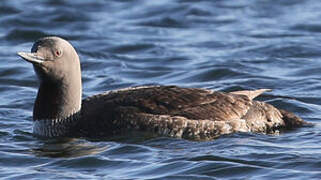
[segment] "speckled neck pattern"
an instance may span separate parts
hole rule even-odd
[[[69,131],[70,133],[70,130],[76,123],[80,118],[81,112],[80,114],[80,110],[76,111],[75,111],[70,115],[66,118],[62,119],[58,118],[54,119],[44,119],[34,120],[33,127],[33,133],[39,136],[46,137],[61,137],[66,136]]]

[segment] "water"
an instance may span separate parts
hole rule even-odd
[[[44,1],[20,0],[1,0],[0,5],[0,172],[0,179],[245,179],[318,179],[321,174],[321,151],[320,147],[321,135],[320,76],[321,62],[321,0],[293,0],[289,1],[277,0],[215,0],[159,0],[155,1],[143,0],[129,1],[125,0],[101,1],[97,0],[77,1],[48,0]],[[271,88],[274,92],[263,95],[260,99],[279,107],[292,111],[307,121],[315,123],[313,128],[302,128],[273,136],[244,133],[228,135],[212,141],[198,142],[160,137],[156,138],[119,138],[95,141],[82,139],[70,141],[37,139],[31,135],[32,119],[32,109],[37,90],[37,81],[31,65],[23,61],[16,55],[16,51],[29,51],[35,39],[47,35],[57,35],[68,39],[76,48],[81,58],[83,74],[84,97],[109,90],[139,85],[154,84],[173,84],[188,87],[198,87],[226,91],[244,89]]]

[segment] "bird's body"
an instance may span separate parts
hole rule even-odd
[[[34,45],[32,53],[18,53],[26,60],[33,63],[37,74],[40,79],[40,87],[34,109],[34,133],[45,137],[91,137],[96,138],[114,136],[131,132],[148,132],[162,136],[166,136],[191,139],[212,139],[224,134],[236,132],[274,133],[280,130],[290,128],[302,126],[306,122],[289,112],[278,109],[269,104],[253,100],[255,97],[268,90],[240,91],[227,93],[197,88],[185,88],[174,86],[155,86],[137,87],[105,92],[85,99],[81,101],[81,76],[78,55],[69,43],[61,38],[54,37],[42,38]],[[46,54],[49,48],[53,53],[49,61],[44,57],[39,58],[39,54]],[[60,48],[61,52],[56,51],[56,47]],[[53,84],[50,88],[47,84]]]

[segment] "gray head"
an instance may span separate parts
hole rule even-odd
[[[18,52],[18,55],[28,62],[32,63],[35,71],[40,81],[40,86],[34,108],[34,112],[33,116],[34,120],[53,119],[63,119],[80,110],[82,89],[81,84],[81,77],[80,62],[77,53],[70,43],[63,39],[58,37],[46,37],[40,39],[34,43],[30,53],[24,52]]]

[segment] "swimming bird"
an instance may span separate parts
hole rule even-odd
[[[39,88],[33,110],[33,133],[38,136],[45,137],[77,137],[96,138],[122,135],[132,132],[146,132],[162,136],[192,139],[212,139],[224,134],[228,134],[236,132],[246,132],[272,134],[280,130],[299,127],[307,123],[292,113],[284,110],[278,109],[268,103],[252,100],[270,89],[262,89],[250,91],[219,92],[211,90],[198,88],[188,88],[173,86],[144,86],[108,91],[82,100],[82,87],[80,61],[77,52],[69,42],[59,37],[45,37],[36,41],[33,45],[30,52],[18,52],[18,55],[26,61],[31,63],[40,82]]]

